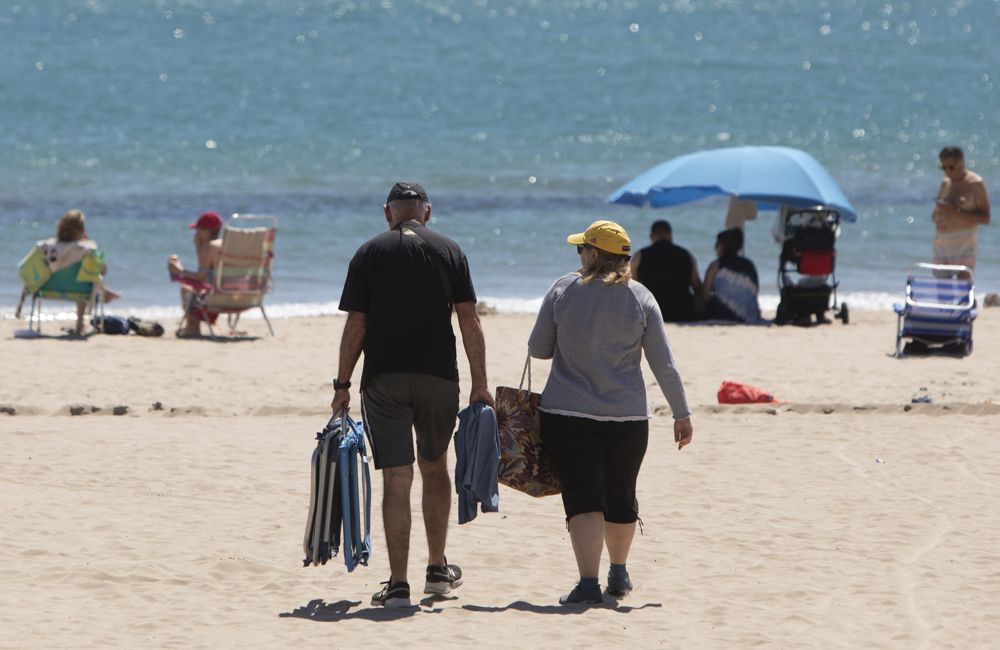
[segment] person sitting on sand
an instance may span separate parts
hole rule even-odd
[[[759,287],[757,271],[753,263],[739,254],[743,247],[744,237],[742,230],[735,228],[720,231],[716,238],[715,248],[718,259],[712,262],[707,269],[703,286],[703,296],[706,306],[705,317],[710,320],[724,320],[748,323],[755,323],[761,320],[758,298]]]
[[[693,429],[683,386],[664,331],[662,314],[652,292],[630,277],[630,237],[618,223],[597,220],[582,233],[570,235],[566,242],[576,246],[582,268],[557,279],[544,298],[528,343],[531,357],[552,360],[551,370],[540,402],[540,436],[559,478],[565,515],[580,577],[576,586],[558,601],[564,605],[584,605],[604,602],[598,578],[603,548],[607,547],[610,563],[607,584],[607,595],[621,599],[633,589],[626,565],[638,518],[637,477],[647,448],[650,415],[641,363],[644,354],[672,411],[674,440],[681,449],[692,441]]]
[[[689,251],[673,243],[671,223],[659,219],[651,225],[650,234],[651,245],[635,253],[630,262],[632,276],[649,289],[655,298],[666,322],[687,322],[696,320],[696,302],[701,298],[702,286],[696,261]]]
[[[85,228],[85,216],[80,210],[74,209],[66,212],[59,220],[56,227],[56,237],[37,242],[37,244],[51,272],[55,272],[79,262],[87,255],[98,251],[98,244],[89,238]],[[87,302],[77,302],[77,318],[75,333],[82,334],[84,327],[84,314],[87,306]],[[104,287],[103,299],[106,303],[118,298],[121,294]],[[107,274],[107,264],[102,266],[101,275]]]
[[[199,336],[201,329],[201,318],[191,310],[193,298],[210,289],[214,280],[214,272],[220,258],[222,220],[215,211],[207,211],[188,227],[195,230],[193,240],[198,262],[197,270],[186,270],[176,254],[169,256],[167,266],[172,280],[181,283],[181,301],[184,317],[178,336]]]

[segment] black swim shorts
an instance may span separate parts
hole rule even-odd
[[[366,379],[362,392],[362,414],[376,469],[409,465],[415,461],[413,435],[415,429],[417,449],[425,460],[435,460],[447,451],[456,423],[459,401],[459,384],[436,376],[414,373],[385,373]]]

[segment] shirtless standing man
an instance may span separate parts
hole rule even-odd
[[[939,155],[940,166],[944,174],[932,216],[937,229],[933,247],[935,264],[964,265],[974,269],[976,261],[977,245],[976,229],[980,225],[987,225],[991,221],[988,194],[982,177],[968,170],[965,165],[964,154],[961,148],[953,146],[943,148]],[[961,278],[969,275],[962,273]]]

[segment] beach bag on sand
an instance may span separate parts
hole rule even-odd
[[[338,553],[342,532],[344,561],[348,571],[353,571],[358,564],[367,565],[371,550],[370,520],[371,516],[371,488],[369,464],[365,449],[365,437],[362,425],[354,422],[343,409],[333,416],[322,431],[316,434],[317,445],[312,454],[309,509],[303,544],[304,566],[324,564]],[[364,512],[359,497],[359,479],[364,492]]]
[[[91,324],[102,333],[117,335],[129,333],[129,324],[127,318],[118,316],[106,315],[102,317],[96,317],[92,319]]]
[[[777,402],[773,395],[759,388],[733,381],[723,381],[720,385],[717,396],[720,404],[768,403]]]
[[[499,432],[501,458],[498,473],[498,482],[534,497],[540,497],[559,494],[561,489],[557,475],[543,446],[538,432],[538,416],[541,394],[531,392],[530,354],[525,363],[519,388],[498,386],[495,393],[496,415]],[[527,389],[523,388],[527,375]]]

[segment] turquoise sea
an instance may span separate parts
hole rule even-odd
[[[809,151],[835,176],[860,214],[858,223],[845,225],[837,247],[841,297],[855,308],[884,308],[901,296],[908,265],[929,259],[933,229],[928,215],[940,180],[936,154],[945,145],[958,144],[1000,202],[1000,112],[998,104],[1000,1],[726,0],[614,1],[458,0],[5,0],[0,8],[0,316],[10,316],[20,290],[16,264],[36,240],[51,236],[58,216],[74,206],[86,212],[89,232],[108,253],[108,284],[125,295],[112,312],[175,315],[176,288],[167,281],[165,258],[173,251],[192,261],[189,224],[201,211],[273,213],[280,219],[271,310],[276,316],[334,312],[349,257],[360,243],[385,227],[380,207],[394,179],[419,179],[433,201],[434,227],[461,243],[469,257],[479,295],[506,311],[531,310],[552,280],[578,263],[564,236],[601,217],[618,220],[643,244],[651,220],[664,217],[674,224],[675,238],[707,266],[726,209],[724,200],[653,211],[605,204],[608,193],[655,163],[699,149],[750,144],[788,145]],[[761,271],[764,307],[775,305],[778,248],[770,240],[771,216],[748,224],[748,253]],[[979,291],[1000,291],[1000,222],[980,229]]]

